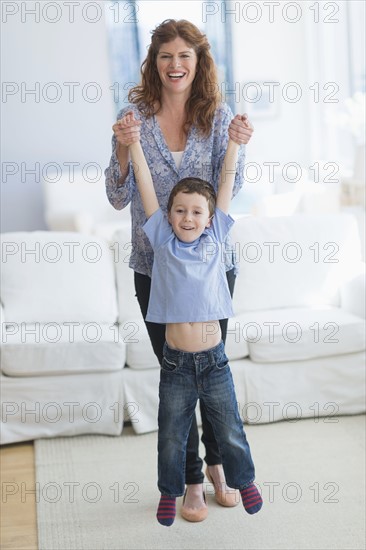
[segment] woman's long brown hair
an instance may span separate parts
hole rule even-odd
[[[193,124],[205,137],[210,133],[215,112],[221,100],[215,63],[210,52],[210,46],[206,36],[194,25],[188,21],[168,19],[164,21],[152,31],[152,37],[147,56],[141,66],[141,83],[130,90],[128,98],[131,103],[136,104],[139,110],[148,118],[159,112],[161,105],[161,92],[162,84],[157,69],[157,55],[162,44],[170,42],[178,37],[182,38],[188,46],[194,49],[197,56],[197,70],[192,86],[191,94],[185,105],[186,119],[184,129],[186,133]]]

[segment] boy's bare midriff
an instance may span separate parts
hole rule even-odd
[[[198,352],[210,349],[218,345],[221,340],[221,329],[219,321],[215,320],[215,321],[184,323],[170,323],[166,325],[166,340],[169,347],[182,351],[191,352]]]

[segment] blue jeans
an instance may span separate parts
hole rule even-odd
[[[239,414],[231,372],[222,341],[215,347],[204,351],[191,353],[172,349],[165,342],[164,355],[161,368],[159,389],[158,476],[158,487],[161,494],[176,497],[184,495],[187,440],[198,398],[203,402],[218,445],[228,486],[240,490],[249,485],[254,479],[254,466],[251,456],[250,450]]]

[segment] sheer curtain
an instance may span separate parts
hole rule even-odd
[[[117,112],[128,103],[127,97],[129,89],[135,85],[139,80],[139,71],[141,56],[141,48],[138,25],[138,15],[139,5],[133,0],[127,2],[118,0],[114,1],[106,2],[105,8],[108,33],[108,39],[110,56],[111,91],[114,99],[115,108]]]
[[[324,158],[335,158],[340,165],[341,170],[351,170],[355,146],[358,139],[355,130],[355,124],[358,128],[358,133],[364,133],[365,123],[361,108],[357,111],[353,102],[358,101],[364,104],[365,95],[365,3],[353,0],[337,2],[336,24],[320,23],[316,25],[309,25],[306,30],[306,34],[309,80],[316,83],[326,83],[320,91],[322,95],[317,102],[313,101],[309,102],[309,112],[311,124],[311,143],[314,157],[320,154]]]

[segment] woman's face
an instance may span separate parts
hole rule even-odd
[[[169,93],[186,93],[189,95],[196,72],[197,62],[197,56],[193,48],[187,45],[183,38],[177,37],[172,41],[161,45],[157,57],[157,69],[164,90]]]

